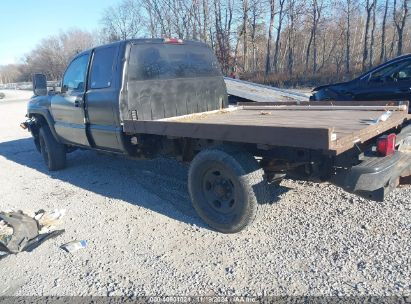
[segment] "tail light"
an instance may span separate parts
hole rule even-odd
[[[174,38],[164,38],[164,43],[173,44],[183,44],[183,40],[182,39]]]
[[[385,156],[391,155],[394,154],[395,150],[396,140],[396,134],[388,134],[390,135],[385,135],[377,139],[377,152]]]

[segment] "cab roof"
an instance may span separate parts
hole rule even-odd
[[[92,50],[104,47],[115,45],[125,44],[129,43],[134,44],[161,44],[166,43],[164,38],[134,38],[136,39],[132,39],[122,40],[110,43],[99,45],[89,49],[83,51],[74,56],[73,59],[79,56],[90,53]],[[207,44],[206,43],[194,40],[182,40],[182,43],[178,43],[178,44],[189,45],[196,45],[207,46]]]

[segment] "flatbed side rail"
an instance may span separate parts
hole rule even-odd
[[[264,106],[274,106],[283,105],[290,106],[294,105],[311,106],[354,106],[354,107],[361,106],[397,106],[404,105],[409,107],[410,102],[407,100],[399,100],[401,101],[393,100],[380,100],[378,101],[281,101],[259,102],[252,103],[248,102],[238,102],[237,105],[240,106],[249,106],[253,105]]]
[[[240,107],[245,110],[284,110],[289,111],[293,110],[304,111],[317,111],[321,110],[326,111],[347,110],[362,111],[407,111],[408,109],[406,105],[399,105],[377,106],[370,105],[366,106],[361,105],[357,106],[343,106],[337,105],[339,106],[333,105],[334,106],[322,105],[311,106],[305,105],[266,105],[262,106],[258,105],[245,105]]]
[[[243,143],[266,144],[272,143],[274,146],[277,142],[284,146],[300,148],[303,147],[310,149],[314,149],[329,150],[329,145],[331,133],[330,129],[324,128],[274,127],[226,124],[224,125],[217,123],[208,123],[180,121],[152,121],[124,120],[124,132],[131,134],[148,134],[201,139],[207,139],[219,141],[223,141]]]

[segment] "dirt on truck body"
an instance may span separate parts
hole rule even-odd
[[[190,163],[188,186],[193,206],[203,220],[216,230],[226,233],[238,232],[251,223],[261,212],[261,204],[271,202],[266,183],[277,183],[286,176],[304,180],[329,181],[348,191],[369,199],[380,201],[397,186],[400,178],[410,174],[411,162],[410,154],[411,134],[408,102],[359,102],[355,104],[295,104],[289,103],[245,104],[232,108],[228,107],[226,87],[216,59],[211,50],[203,43],[173,39],[139,39],[123,41],[94,48],[77,55],[68,66],[60,87],[48,92],[46,78],[40,74],[35,75],[33,85],[35,96],[28,103],[28,120],[22,125],[32,132],[35,144],[49,169],[54,170],[64,169],[67,153],[77,148],[84,148],[122,154],[133,157],[152,158],[162,155],[177,157]]]

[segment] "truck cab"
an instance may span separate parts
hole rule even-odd
[[[218,63],[212,51],[204,43],[175,39],[137,39],[113,43],[82,52],[74,57],[68,65],[62,78],[61,85],[56,91],[47,94],[39,92],[28,102],[28,116],[46,120],[53,134],[62,143],[70,147],[90,148],[128,154],[129,142],[122,130],[124,118],[135,117],[139,119],[158,119],[227,107],[227,97],[225,83]]]

